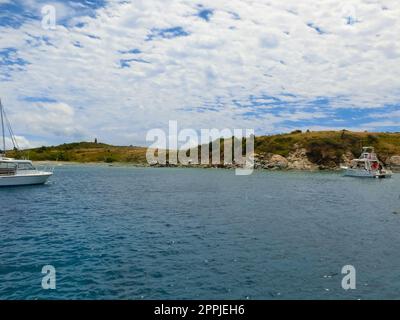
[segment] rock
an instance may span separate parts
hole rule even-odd
[[[258,169],[267,169],[272,170],[287,169],[288,165],[288,160],[284,157],[280,155],[268,153],[264,154],[259,154],[255,155],[254,160],[255,168]]]
[[[305,148],[301,148],[289,154],[288,159],[287,157],[288,163],[288,167],[289,169],[298,170],[317,170],[318,166],[309,161],[308,157],[307,156],[307,151]]]
[[[387,159],[385,162],[392,170],[396,172],[400,172],[400,156],[398,155],[394,155]]]
[[[400,166],[400,157],[399,155],[395,155],[395,156],[390,157],[388,161],[388,164],[391,165],[396,166]]]
[[[325,163],[318,166],[318,169],[321,170],[340,170],[340,167],[332,160],[328,160],[330,161],[325,161]]]
[[[268,164],[268,168],[273,168],[286,169],[288,166],[288,160],[284,157],[280,155],[275,154],[269,159]]]
[[[342,155],[341,160],[342,165],[346,166],[350,166],[353,159],[354,159],[354,154],[353,156],[352,152],[348,151]]]

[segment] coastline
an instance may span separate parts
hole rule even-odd
[[[66,161],[33,161],[34,165],[39,166],[59,167],[66,166],[77,166],[100,167],[112,167],[119,168],[117,167],[134,168],[151,168],[158,169],[162,168],[169,169],[201,169],[234,170],[241,167],[237,166],[218,166],[196,165],[153,165],[136,163],[122,162],[107,163],[103,162],[88,162]],[[340,168],[334,169],[330,169],[322,170],[313,168],[311,169],[286,169],[266,168],[254,167],[255,171],[282,172],[339,172],[342,170]]]
[[[384,166],[396,172],[400,172],[400,133],[368,132],[353,132],[345,130],[339,131],[312,131],[302,132],[298,130],[289,133],[255,137],[253,154],[254,162],[254,169],[292,171],[340,171],[342,166],[349,166],[353,159],[359,158],[363,146],[370,146],[375,148],[378,157]],[[28,158],[36,163],[46,165],[93,165],[139,167],[177,167],[234,169],[242,166],[235,164],[224,164],[225,154],[225,142],[232,143],[221,138],[219,142],[220,148],[220,164],[215,165],[211,164],[203,165],[194,164],[201,155],[204,147],[209,149],[210,145],[200,145],[194,149],[187,149],[190,165],[183,165],[155,164],[147,162],[147,148],[138,146],[115,146],[97,142],[82,142],[66,143],[56,146],[44,146],[37,148],[18,151],[10,151],[6,153],[11,157],[18,159]],[[154,153],[158,153],[159,149],[154,149]],[[169,151],[165,150],[169,158]]]

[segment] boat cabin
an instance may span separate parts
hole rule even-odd
[[[369,171],[379,171],[383,169],[383,167],[376,154],[373,147],[363,147],[363,150],[361,155],[358,159],[354,159],[352,162],[351,169],[359,169],[357,170],[363,169]]]
[[[31,161],[29,160],[18,160],[7,158],[0,158],[0,176],[8,176],[17,174],[17,172],[24,171],[31,171],[36,170]]]
[[[17,164],[13,163],[0,161],[0,176],[6,176],[15,175],[17,170]]]

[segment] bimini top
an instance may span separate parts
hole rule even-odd
[[[7,163],[17,163],[15,164],[22,163],[30,163],[31,165],[32,161],[28,160],[19,160],[11,158],[3,157],[0,156],[0,162]]]
[[[377,156],[374,150],[374,147],[363,147],[363,150],[361,155],[358,160],[361,161],[366,161],[364,160],[371,161],[378,161],[378,160]]]

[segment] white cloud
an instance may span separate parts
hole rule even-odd
[[[52,135],[62,137],[74,137],[79,138],[85,136],[84,130],[77,123],[75,116],[75,112],[73,108],[67,104],[63,103],[31,103],[25,107],[24,113],[13,113],[10,117],[11,121],[16,124],[19,131],[25,134],[29,134],[33,132],[38,135],[45,136]],[[19,125],[23,122],[23,126]]]
[[[29,141],[29,139],[23,136],[15,136],[15,139],[17,144],[15,147],[17,147],[22,150],[23,149],[28,149],[41,146],[43,143],[42,144]],[[7,136],[5,140],[6,146],[6,150],[11,150],[14,148],[13,140],[12,142],[11,138]],[[1,150],[3,148],[2,144],[1,146]]]
[[[169,119],[176,119],[184,127],[202,128],[245,127],[260,129],[260,133],[273,132],[283,127],[286,120],[307,120],[328,115],[330,110],[320,109],[317,113],[302,108],[320,97],[331,98],[331,108],[374,108],[397,103],[399,99],[400,45],[397,40],[400,29],[400,3],[394,0],[380,1],[347,1],[325,0],[320,2],[296,1],[205,0],[201,2],[205,8],[214,9],[209,23],[198,17],[196,4],[186,1],[134,0],[129,2],[110,1],[107,7],[98,10],[96,17],[76,17],[73,22],[85,22],[84,26],[79,28],[59,26],[53,31],[42,30],[39,22],[26,22],[20,29],[2,28],[0,35],[0,48],[16,47],[19,57],[31,63],[22,67],[23,71],[12,72],[12,81],[3,82],[0,92],[19,131],[25,135],[29,129],[34,134],[54,139],[98,136],[101,140],[121,144],[143,143],[147,130],[156,127],[166,127]],[[150,41],[145,40],[152,30],[179,27],[190,35],[167,39],[157,37]],[[253,118],[245,116],[248,109],[237,107],[236,103],[250,105],[249,96],[259,97],[261,108],[271,110]],[[25,97],[40,97],[44,95],[54,99],[58,104],[36,104],[21,99]],[[280,98],[288,103],[283,115],[271,101],[262,96]],[[198,109],[209,105],[218,111],[205,110],[201,113],[182,111],[182,108]],[[60,8],[61,17],[70,15],[70,7]],[[127,60],[130,67],[121,68],[121,59]],[[139,48],[140,53],[120,53]]]

